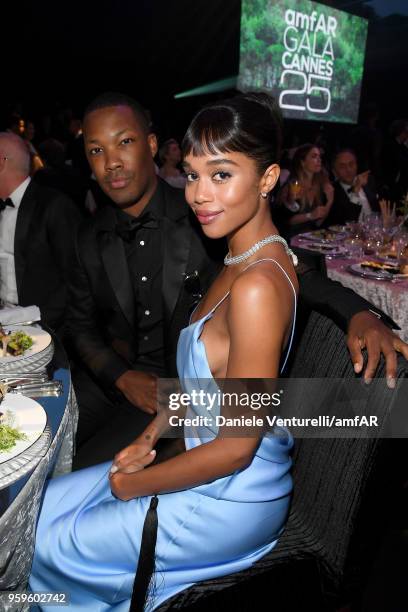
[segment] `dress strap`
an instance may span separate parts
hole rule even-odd
[[[287,273],[281,265],[275,259],[269,258],[264,258],[253,262],[247,265],[242,272],[255,265],[261,262],[266,261],[270,261],[276,264],[280,269],[287,279],[293,291],[294,295],[294,310],[292,326],[291,333],[285,357],[284,362],[281,368],[281,372],[283,371],[286,365],[289,355],[293,341],[295,328],[295,324],[297,311],[297,296],[295,288],[292,281]]]
[[[230,289],[217,303],[210,311],[210,313],[213,313],[225,300],[229,295],[230,293]]]

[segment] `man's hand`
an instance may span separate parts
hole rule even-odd
[[[374,314],[367,311],[361,311],[353,316],[349,324],[347,342],[348,347],[356,374],[362,372],[364,363],[362,352],[363,347],[367,349],[368,356],[368,360],[364,375],[365,382],[369,383],[375,374],[382,353],[386,362],[386,375],[388,387],[394,388],[396,383],[397,365],[397,352],[402,353],[407,360],[408,358],[408,345],[404,342],[391,330],[380,321]]]
[[[128,474],[136,472],[141,470],[153,462],[156,456],[156,451],[152,449],[151,441],[141,436],[136,439],[135,441],[115,455],[110,472],[111,476],[117,472]]]
[[[354,193],[358,194],[361,189],[367,185],[368,180],[370,172],[370,170],[368,170],[356,176],[354,181],[353,188]]]
[[[392,226],[395,220],[396,214],[396,205],[391,203],[389,200],[381,199],[379,203],[382,217],[383,225],[386,229]]]
[[[137,371],[128,370],[117,379],[115,383],[116,387],[124,394],[128,401],[148,414],[156,414],[157,410],[157,378],[154,374]]]

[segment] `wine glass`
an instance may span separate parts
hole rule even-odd
[[[408,245],[408,231],[404,228],[399,228],[397,232],[394,237],[393,241],[395,246],[396,252],[397,260],[399,264],[406,260],[407,258],[406,250]]]
[[[290,202],[286,206],[293,212],[298,212],[300,208],[299,204],[297,200],[300,195],[301,191],[301,186],[300,182],[296,179],[292,179],[289,184],[290,196]]]

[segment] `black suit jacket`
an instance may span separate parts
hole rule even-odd
[[[361,212],[361,206],[350,201],[349,197],[339,182],[335,180],[334,187],[334,197],[332,206],[324,225],[326,227],[337,224],[343,225],[348,221],[357,221]],[[374,179],[370,176],[366,186],[363,189],[371,208],[372,212],[378,212],[379,208],[378,199],[376,193],[376,188]]]
[[[14,245],[15,267],[18,301],[21,306],[38,305],[41,311],[42,321],[55,330],[60,329],[64,321],[66,306],[68,281],[74,256],[74,240],[81,218],[76,206],[63,194],[51,189],[38,185],[32,180],[25,192],[19,207],[16,225]]]
[[[116,224],[115,206],[106,206],[97,213],[93,220],[87,221],[79,231],[76,252],[76,263],[71,277],[70,292],[71,299],[67,324],[69,339],[81,361],[107,390],[113,390],[116,379],[127,370],[132,369],[137,357],[135,353],[137,325],[133,292],[123,243],[113,230]],[[165,350],[168,373],[176,377],[176,349],[180,330],[187,325],[197,287],[190,289],[191,283],[185,281],[186,276],[198,272],[202,293],[206,290],[219,268],[219,249],[224,247],[216,242],[204,239],[201,229],[186,204],[183,191],[172,188],[162,181],[161,185],[165,213],[161,221],[163,242],[163,280],[162,295],[156,297],[163,300],[165,339]]]

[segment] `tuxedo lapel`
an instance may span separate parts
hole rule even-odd
[[[190,255],[192,232],[188,217],[188,212],[187,205],[182,198],[177,197],[177,201],[172,202],[172,193],[165,189],[163,189],[165,195],[166,213],[162,220],[163,250],[163,292],[165,315],[166,320],[170,321],[177,303],[178,297],[183,287],[185,276]]]
[[[112,231],[99,231],[97,238],[98,244],[104,267],[116,298],[129,324],[133,330],[135,323],[135,316],[134,295],[123,244],[120,238]]]
[[[29,243],[29,230],[32,222],[35,217],[35,213],[37,206],[37,202],[35,194],[36,188],[32,180],[26,190],[20,204],[17,216],[14,243],[14,248],[15,268],[17,291],[20,300],[21,299],[24,275],[26,264],[26,254]]]

